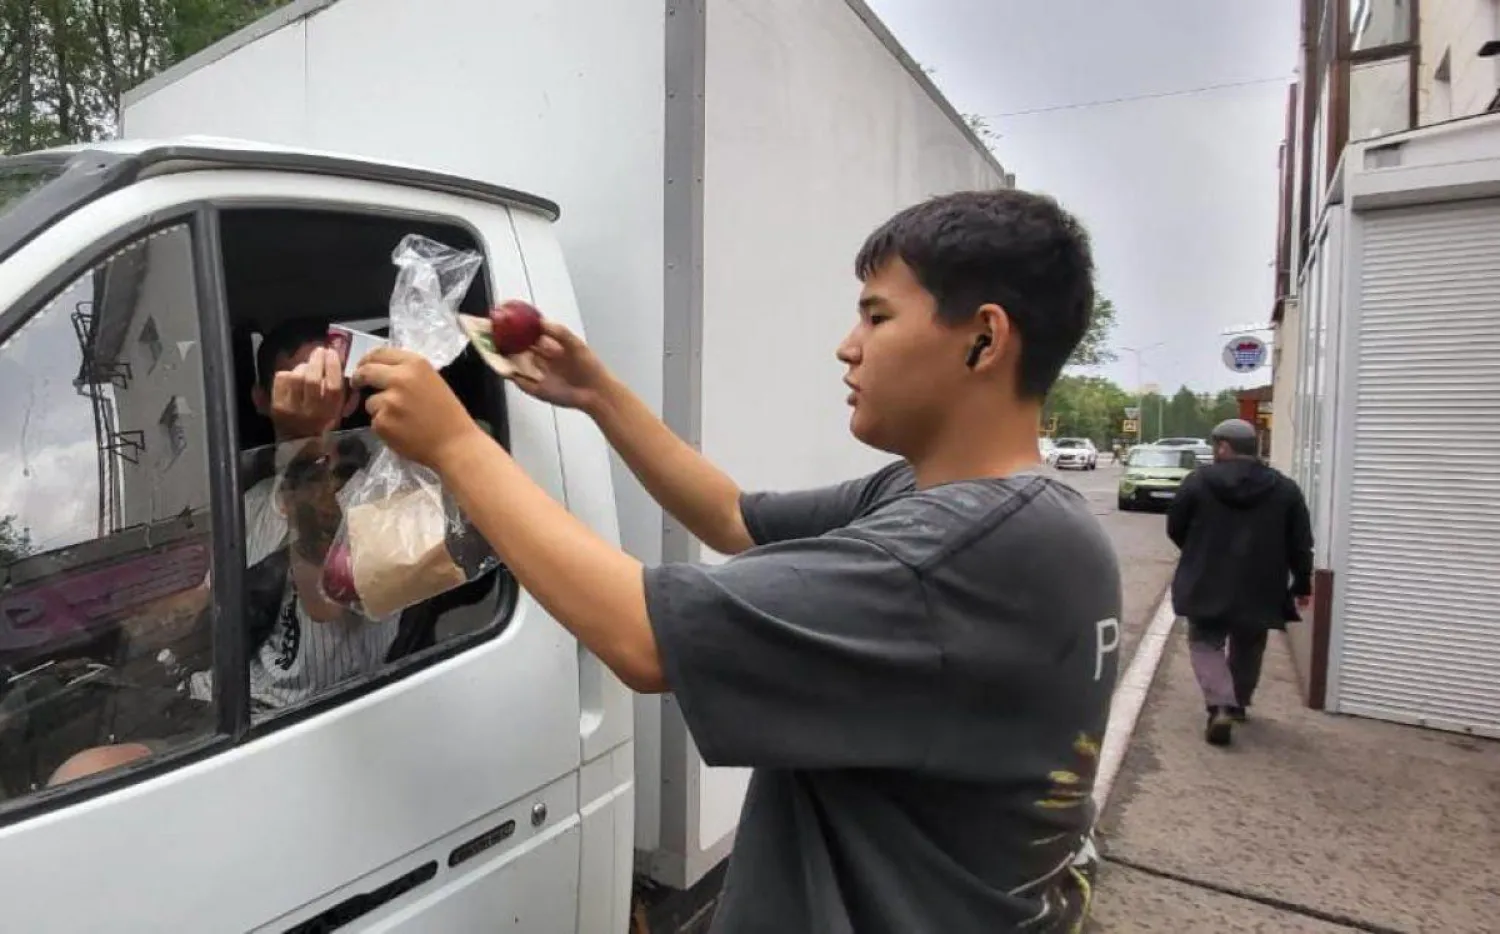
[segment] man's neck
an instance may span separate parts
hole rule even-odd
[[[933,438],[925,451],[910,458],[918,489],[925,489],[942,484],[964,480],[1001,478],[1039,466],[1041,462],[1039,447],[1040,405],[1028,405],[1001,412],[989,412],[978,418],[954,419],[944,432]]]

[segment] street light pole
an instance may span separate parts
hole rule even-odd
[[[1144,442],[1144,389],[1142,367],[1142,361],[1143,355],[1155,349],[1166,345],[1170,341],[1161,341],[1141,348],[1122,347],[1118,348],[1133,355],[1136,362],[1136,387],[1138,415],[1140,419],[1138,423],[1137,435],[1138,441]],[[1157,432],[1158,439],[1161,435],[1161,425],[1162,413],[1159,405]]]

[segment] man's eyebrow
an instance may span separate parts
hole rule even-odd
[[[875,295],[863,296],[859,299],[858,306],[861,311],[868,311],[877,308],[881,308],[888,307],[888,303],[883,296]]]

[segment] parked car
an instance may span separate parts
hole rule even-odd
[[[1155,442],[1153,446],[1163,448],[1182,450],[1183,449],[1192,450],[1199,464],[1207,464],[1213,461],[1213,451],[1211,446],[1206,440],[1199,438],[1190,438],[1174,437],[1161,439]]]
[[[1097,468],[1098,452],[1092,440],[1084,438],[1064,438],[1057,440],[1053,465],[1059,469],[1070,469],[1093,470]]]
[[[1125,511],[1164,506],[1170,504],[1182,482],[1198,465],[1196,455],[1191,449],[1183,447],[1174,448],[1151,445],[1136,447],[1127,458],[1125,472],[1118,484],[1118,505],[1120,510]]]

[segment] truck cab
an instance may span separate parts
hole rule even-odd
[[[319,319],[382,334],[396,273],[391,250],[412,232],[484,256],[463,308],[479,312],[504,298],[524,298],[573,329],[583,330],[566,263],[553,231],[559,207],[535,195],[402,165],[213,139],[97,144],[0,160],[0,565],[0,874],[7,892],[3,928],[18,931],[440,931],[615,932],[625,928],[630,900],[634,806],[632,699],[627,690],[501,569],[405,612],[378,658],[279,707],[253,701],[248,669],[282,589],[277,571],[247,552],[249,495],[265,478],[263,452],[277,440],[254,401],[258,342],[288,320]],[[607,449],[589,423],[508,388],[468,350],[443,372],[464,403],[542,486],[608,541],[620,541]],[[74,777],[64,766],[82,752],[128,746],[148,753]]]

